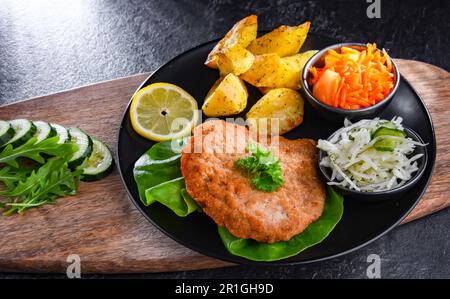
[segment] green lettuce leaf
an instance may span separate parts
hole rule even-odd
[[[181,149],[171,147],[172,141],[164,141],[166,142],[161,142],[154,145],[135,162],[133,172],[135,180],[137,184],[141,201],[147,205],[147,201],[145,197],[145,191],[150,188],[160,184],[182,176],[180,168]]]
[[[225,227],[218,227],[219,234],[226,248],[231,254],[246,258],[255,261],[273,261],[291,257],[312,246],[319,243],[325,239],[341,219],[343,212],[343,197],[334,191],[331,187],[327,187],[327,195],[323,212],[320,218],[311,224],[301,233],[293,237],[288,241],[272,243],[273,244],[261,243],[251,239],[243,239],[235,237]]]
[[[154,160],[165,160],[170,158],[176,155],[180,155],[181,153],[182,148],[185,143],[187,139],[188,138],[180,138],[182,139],[178,139],[169,141],[160,142],[156,144],[148,151],[147,152],[149,157]]]
[[[146,190],[146,194],[147,206],[157,201],[169,208],[177,215],[181,217],[184,217],[197,210],[197,206],[193,199],[189,196],[185,188],[185,182],[183,177],[180,177],[173,180],[165,182],[150,188]]]
[[[147,206],[155,202],[159,202],[169,208],[179,216],[183,217],[188,215],[198,208],[194,201],[188,194],[185,189],[185,183],[181,173],[180,165],[181,149],[186,139],[177,140],[161,142],[154,145],[136,161],[133,171],[134,177],[137,184],[141,201]]]

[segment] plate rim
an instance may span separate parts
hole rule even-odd
[[[119,144],[121,132],[124,126],[125,119],[130,107],[131,102],[135,94],[142,88],[143,88],[150,79],[165,67],[182,56],[194,51],[211,43],[217,42],[222,38],[217,38],[201,43],[181,53],[176,55],[158,67],[146,77],[131,96],[122,114],[119,129],[116,136],[117,143],[116,150],[117,167],[122,184],[125,188],[128,198],[145,218],[162,233],[178,243],[200,254],[223,261],[235,264],[250,265],[279,266],[308,264],[333,259],[356,251],[366,246],[384,236],[401,223],[411,212],[418,204],[429,187],[435,171],[437,150],[437,143],[434,124],[431,114],[429,110],[421,96],[410,82],[400,73],[400,77],[416,95],[425,111],[428,119],[431,125],[432,147],[432,155],[429,155],[429,163],[431,162],[430,174],[426,182],[424,187],[417,198],[408,210],[402,214],[398,220],[381,233],[367,241],[359,245],[336,254],[324,257],[310,259],[302,261],[289,261],[285,259],[274,261],[255,261],[236,256],[236,260],[226,257],[220,256],[213,252],[206,251],[201,248],[196,247],[174,236],[158,225],[144,210],[140,203],[140,199],[135,200],[129,189],[122,173]],[[324,38],[333,39],[323,35],[310,33],[319,38]]]

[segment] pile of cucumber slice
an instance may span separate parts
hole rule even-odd
[[[60,125],[41,121],[32,121],[25,119],[18,119],[9,121],[0,120],[0,149],[10,143],[13,147],[17,147],[28,141],[31,137],[36,137],[36,144],[46,139],[56,136],[59,138],[59,143],[66,143],[70,142],[78,145],[78,151],[70,158],[69,165],[72,169],[79,168],[83,168],[83,180],[88,181],[94,181],[99,180],[108,175],[113,170],[114,162],[111,153],[106,145],[99,140],[91,137],[81,130],[77,128],[66,128]]]

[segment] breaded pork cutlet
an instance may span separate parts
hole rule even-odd
[[[307,139],[288,140],[280,136],[278,150],[274,144],[268,146],[281,161],[284,180],[284,185],[274,192],[265,192],[256,189],[248,175],[236,167],[236,160],[251,154],[244,150],[249,142],[259,144],[251,138],[247,128],[219,120],[214,120],[202,124],[195,128],[192,136],[183,148],[181,160],[181,168],[186,184],[187,191],[203,209],[218,225],[226,227],[234,236],[242,238],[250,238],[260,242],[270,243],[288,240],[295,235],[300,233],[311,223],[320,217],[323,210],[326,193],[324,184],[320,180],[317,165],[318,154],[315,141]]]

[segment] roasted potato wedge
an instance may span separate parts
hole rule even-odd
[[[283,57],[282,60],[290,67],[297,70],[303,70],[303,68],[306,63],[312,56],[318,52],[318,50],[311,50],[304,52],[294,55],[286,57]]]
[[[287,57],[282,58],[277,54],[273,53],[269,54],[256,55],[251,68],[240,76],[242,79],[257,87],[274,88],[279,88],[283,87],[298,90],[300,87],[301,74],[305,65],[309,58],[317,52],[316,50],[312,50],[306,52]]]
[[[280,80],[282,80],[283,75],[286,71],[286,67],[282,62],[281,57],[277,54],[272,53],[268,54],[256,55],[253,63],[249,70],[243,73],[240,77],[244,80],[253,85],[257,87],[276,87]]]
[[[264,135],[281,135],[293,129],[302,123],[304,112],[304,101],[300,94],[294,90],[286,88],[278,88],[271,90],[258,101],[250,110],[246,115],[248,125],[253,134]]]
[[[251,15],[236,23],[232,28],[218,43],[209,54],[205,63],[208,67],[213,68],[218,68],[217,62],[219,58],[217,55],[218,53],[231,45],[237,44],[244,49],[256,38],[257,34],[257,30],[258,24],[256,15]]]
[[[243,111],[247,104],[248,93],[244,83],[240,78],[231,73],[217,80],[209,91],[204,101],[202,108],[205,115],[211,117],[215,117],[231,115],[239,113]]]
[[[297,90],[301,88],[300,83],[302,75],[303,69],[306,63],[312,56],[318,52],[317,50],[312,50],[290,56],[282,58],[282,62],[284,66],[286,72],[278,84],[280,84],[276,87],[286,87],[291,88]]]
[[[248,48],[253,54],[258,55],[272,53],[276,53],[281,57],[290,56],[298,53],[306,38],[310,27],[310,22],[306,22],[300,25],[291,27],[289,26],[281,26],[270,32],[252,41]]]
[[[221,77],[231,73],[239,75],[249,70],[252,65],[254,61],[254,55],[249,51],[244,48],[237,43],[232,44],[234,45],[227,46],[222,49],[216,53],[217,60],[216,63],[219,69]]]

